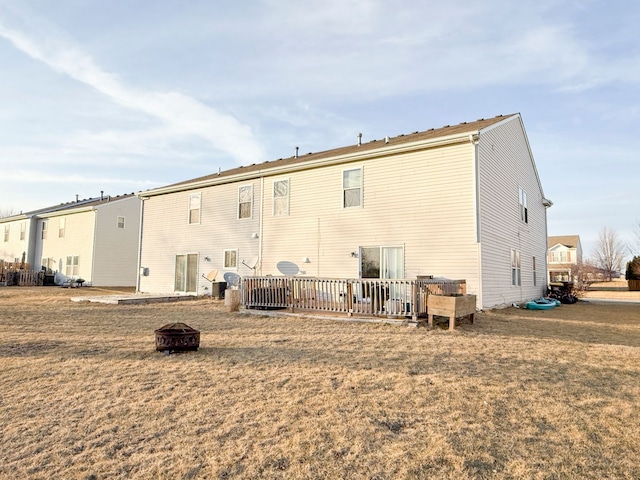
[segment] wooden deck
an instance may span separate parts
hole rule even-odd
[[[244,277],[242,283],[242,304],[249,309],[287,309],[292,312],[299,310],[331,313],[336,314],[367,316],[406,317],[417,323],[418,317],[427,317],[427,296],[432,295],[466,295],[466,280],[444,280],[422,279],[418,280],[400,279],[389,280],[379,279],[341,279],[267,276],[265,277]]]

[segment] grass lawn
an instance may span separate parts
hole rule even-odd
[[[70,302],[69,296],[109,293],[97,288],[76,289],[0,287],[0,478],[65,479],[149,478],[153,479],[297,478],[318,479],[530,478],[535,479],[640,479],[640,304],[582,302],[543,312],[511,308],[477,314],[475,324],[463,324],[455,331],[290,317],[264,317],[228,312],[220,302],[199,300],[176,303],[121,306]],[[166,356],[154,350],[154,329],[179,320],[201,331],[200,351]]]

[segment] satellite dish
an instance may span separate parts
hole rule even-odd
[[[299,267],[295,263],[288,261],[281,261],[277,263],[277,268],[279,272],[286,276],[295,276],[299,271]]]
[[[210,271],[206,276],[204,274],[203,277],[205,278],[210,282],[215,282],[215,277],[216,277],[218,272],[217,269],[214,269]]]
[[[258,258],[259,257],[255,256],[246,261],[244,260],[243,259],[241,263],[247,267],[247,268],[254,269],[256,266],[258,262]]]
[[[224,275],[224,279],[230,287],[236,286],[239,286],[241,278],[241,276],[235,273],[231,272],[226,272]]]

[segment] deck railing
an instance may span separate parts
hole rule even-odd
[[[343,279],[265,276],[267,277],[244,277],[242,281],[242,302],[246,308],[266,309],[271,308],[287,308],[292,311],[299,310],[320,311],[350,315],[395,316],[416,318],[427,314],[427,295],[432,294],[466,294],[466,280],[415,279]]]

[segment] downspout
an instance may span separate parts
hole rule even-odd
[[[94,208],[93,211],[94,218],[93,247],[92,252],[91,273],[90,271],[91,276],[90,281],[93,286],[95,280],[94,276],[96,257],[96,252],[98,248],[97,241],[98,243],[98,218],[97,209]],[[66,228],[66,223],[65,226]]]
[[[140,294],[141,270],[142,266],[141,265],[142,243],[143,221],[143,216],[145,200],[141,199],[140,198],[141,202],[140,210],[139,229],[139,235],[138,258],[137,264],[136,283],[136,292]]]
[[[481,214],[480,191],[480,185],[479,146],[480,137],[479,134],[470,134],[469,139],[473,147],[474,162],[475,192],[474,198],[475,202],[476,226],[477,259],[478,271],[478,288],[477,295],[478,299],[476,307],[482,308],[483,304],[483,279],[482,256],[481,229]]]
[[[261,176],[261,182],[260,207],[259,224],[258,229],[259,233],[258,244],[258,253],[259,259],[257,264],[259,267],[259,275],[262,276],[262,265],[263,243],[263,227],[264,205],[264,195],[265,197],[264,185],[265,181],[264,176]],[[253,275],[255,276],[257,272],[254,267]]]

